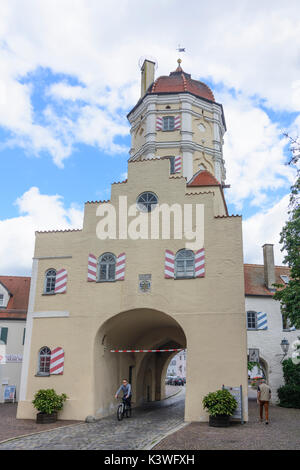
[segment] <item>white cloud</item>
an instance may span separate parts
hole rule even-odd
[[[209,77],[243,92],[244,96],[259,96],[273,109],[299,111],[299,53],[300,37],[299,6],[298,0],[283,2],[272,0],[245,2],[234,0],[210,2],[191,1],[188,8],[180,0],[165,0],[159,2],[159,8],[154,10],[152,1],[88,0],[29,0],[22,2],[15,0],[2,0],[0,7],[0,46],[2,54],[0,64],[0,124],[14,133],[14,141],[36,154],[45,149],[51,154],[56,164],[62,166],[65,158],[69,157],[77,143],[85,142],[105,150],[109,147],[115,152],[125,150],[115,145],[115,136],[124,136],[127,131],[126,121],[116,119],[116,109],[121,109],[122,113],[136,102],[139,96],[139,73],[137,65],[139,57],[148,54],[157,57],[159,62],[158,75],[167,74],[176,67],[176,46],[180,40],[187,50],[182,67],[196,77]],[[19,79],[35,71],[39,67],[49,68],[53,73],[65,74],[78,80],[80,84],[72,86],[63,79],[49,87],[47,96],[64,101],[64,110],[67,116],[71,104],[78,104],[75,126],[70,128],[70,120],[62,119],[61,111],[52,110],[52,119],[41,123],[36,119],[31,94],[34,84],[20,84]],[[92,113],[95,125],[86,129],[86,119]],[[104,127],[98,130],[97,121]]]
[[[32,187],[15,201],[20,215],[16,217],[0,221],[0,272],[10,275],[24,274],[30,274],[32,259],[34,252],[35,231],[82,228],[83,211],[75,205],[71,205],[68,209],[64,206],[62,197],[58,195],[42,195],[37,187]]]
[[[262,253],[262,246],[266,243],[274,244],[274,256],[276,265],[281,265],[283,260],[284,254],[279,250],[283,247],[279,243],[280,237],[280,233],[284,225],[288,218],[289,195],[286,195],[276,204],[271,209],[261,211],[243,221],[244,260],[246,263],[263,264]]]
[[[231,188],[227,193],[228,201],[236,205],[237,210],[241,210],[246,199],[254,206],[268,206],[273,202],[277,189],[284,189],[288,190],[293,180],[294,174],[293,170],[285,164],[286,158],[284,151],[287,141],[282,135],[282,131],[277,124],[272,122],[264,110],[258,107],[256,102],[241,94],[233,98],[230,93],[223,93],[222,98],[228,130],[224,138],[224,156],[226,167],[227,183],[231,184]]]

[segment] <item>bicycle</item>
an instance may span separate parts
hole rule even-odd
[[[131,417],[131,404],[130,406],[125,398],[123,398],[121,403],[119,405],[117,411],[117,417],[118,421],[121,421],[125,415],[126,413],[126,417],[129,418]]]

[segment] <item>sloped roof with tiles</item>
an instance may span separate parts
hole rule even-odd
[[[8,291],[9,295],[9,299],[8,303],[6,307],[0,307],[0,319],[17,319],[19,320],[26,319],[28,305],[31,277],[15,276],[0,276],[0,282],[3,287]]]
[[[157,94],[164,93],[175,93],[188,92],[198,97],[206,99],[210,101],[215,101],[213,93],[209,87],[204,83],[200,81],[192,79],[190,74],[184,72],[179,64],[176,70],[168,75],[170,76],[161,76],[156,79],[147,90],[147,93]]]
[[[264,265],[250,264],[244,264],[245,295],[266,296],[273,296],[274,292],[270,291],[265,285],[264,272]],[[276,283],[280,284],[285,285],[283,281],[280,276],[289,276],[290,271],[288,267],[282,266],[275,266],[275,275]]]

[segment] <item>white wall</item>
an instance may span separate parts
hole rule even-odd
[[[4,349],[6,354],[11,355],[23,355],[23,337],[26,321],[16,321],[8,320],[10,321],[0,320],[0,328],[8,328],[7,345],[6,343],[5,348],[2,344],[2,349]],[[16,385],[16,397],[18,402],[20,389],[21,372],[22,362],[8,362],[0,365],[0,402],[4,402],[4,392],[5,384],[12,385]]]
[[[282,323],[282,317],[280,309],[280,303],[271,298],[251,296],[246,296],[245,302],[246,312],[252,310],[258,312],[263,312],[267,313],[268,330],[247,330],[247,338],[248,348],[258,348],[260,352],[260,357],[268,364],[268,374],[267,379],[272,391],[272,402],[277,402],[277,389],[284,384],[281,361],[283,357],[280,344],[283,338],[286,338],[290,344],[289,350],[286,358],[291,357],[292,351],[292,344],[300,334],[300,330],[292,331],[283,330]]]

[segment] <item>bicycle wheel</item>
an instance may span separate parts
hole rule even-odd
[[[118,406],[117,413],[117,417],[118,421],[121,421],[123,419],[124,411],[124,406],[122,403]]]

